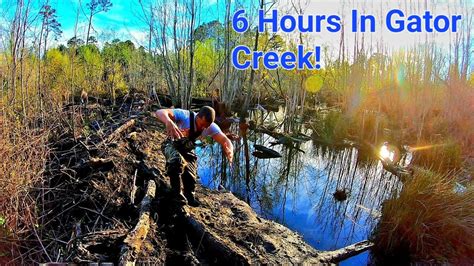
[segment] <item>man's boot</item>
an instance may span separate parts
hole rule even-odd
[[[162,148],[163,152],[166,158],[166,173],[169,177],[173,196],[175,201],[180,205],[187,205],[187,200],[181,192],[181,176],[183,172],[186,165],[186,162],[182,156],[179,152],[175,147],[173,142],[169,139],[164,142]]]
[[[188,201],[188,205],[195,207],[199,207],[200,203],[196,198],[194,192],[196,188],[197,165],[197,157],[194,152],[190,152],[186,154],[187,165],[184,169],[182,176],[183,188],[184,195]]]
[[[174,199],[178,205],[184,205],[188,204],[186,197],[185,197],[181,191],[181,186],[180,177],[175,175],[171,175],[173,176],[170,176],[170,183],[172,192]]]
[[[195,196],[195,193],[193,192],[185,192],[184,195],[186,199],[189,206],[196,207],[200,206],[200,203]]]

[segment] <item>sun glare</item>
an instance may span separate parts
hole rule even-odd
[[[379,153],[380,157],[385,161],[388,161],[393,162],[395,157],[395,151],[389,149],[387,144],[385,144],[381,146]]]
[[[430,149],[440,147],[448,145],[446,144],[431,144],[433,145],[418,146],[414,147],[410,147],[409,150],[413,152],[413,151],[417,151]]]

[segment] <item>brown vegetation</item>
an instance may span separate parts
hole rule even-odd
[[[86,153],[98,152],[95,147],[120,120],[112,111],[104,109],[93,114],[88,113],[88,106],[84,104],[84,109],[76,108],[73,103],[88,102],[94,97],[103,97],[117,109],[124,106],[115,101],[123,96],[132,98],[135,91],[169,94],[172,105],[189,107],[193,96],[214,96],[229,106],[238,99],[240,109],[246,109],[250,102],[258,102],[265,98],[272,102],[282,101],[286,106],[288,124],[298,124],[303,114],[315,120],[313,131],[324,141],[337,143],[349,136],[374,145],[386,141],[399,145],[408,144],[414,149],[414,163],[444,173],[463,168],[462,179],[474,177],[474,76],[472,72],[472,9],[467,6],[469,1],[456,1],[449,5],[466,16],[458,34],[453,34],[449,44],[449,53],[436,46],[436,38],[428,38],[423,47],[412,47],[402,52],[390,52],[382,41],[355,35],[354,47],[347,47],[349,33],[341,31],[340,47],[329,47],[324,58],[325,67],[319,71],[267,71],[262,66],[259,70],[237,71],[231,67],[230,54],[233,44],[238,43],[264,51],[271,49],[292,50],[296,46],[291,37],[263,33],[236,34],[230,26],[231,13],[237,7],[232,1],[226,0],[224,24],[217,20],[197,26],[200,4],[192,0],[173,6],[171,1],[139,2],[141,6],[140,18],[149,31],[147,47],[136,47],[132,41],[108,40],[99,46],[91,33],[94,15],[114,7],[106,0],[101,8],[96,0],[86,4],[88,31],[83,41],[77,31],[77,24],[67,44],[51,48],[51,37],[61,31],[54,8],[46,1],[35,6],[29,1],[3,1],[12,12],[2,10],[8,25],[1,25],[0,64],[0,221],[5,221],[0,231],[3,241],[14,245],[16,252],[20,247],[16,240],[27,238],[39,245],[27,252],[31,261],[52,247],[41,241],[45,223],[54,223],[56,217],[47,217],[44,207],[45,187],[52,185],[44,181],[47,160],[52,161],[49,144],[68,145],[81,145],[95,137]],[[387,203],[377,239],[380,248],[395,253],[398,247],[406,246],[416,259],[444,259],[456,262],[455,257],[474,252],[464,243],[474,245],[466,236],[472,236],[472,205],[474,198],[471,187],[463,195],[452,192],[452,179],[445,176],[418,173],[405,186],[399,197]],[[256,1],[247,8],[251,12],[261,8],[268,10],[274,5]],[[303,1],[292,2],[291,12],[305,13]],[[320,116],[319,107],[321,103],[338,110]],[[75,162],[85,154],[63,153],[64,158]],[[104,220],[102,209],[97,209],[92,226]],[[64,200],[79,200],[73,195],[62,195],[53,202]],[[69,235],[73,223],[67,223],[61,233]],[[68,236],[60,235],[49,241],[69,241]],[[301,34],[298,41],[303,44],[311,43]],[[119,230],[112,233],[119,239],[124,232]],[[75,182],[70,172],[60,173]],[[188,25],[185,30],[177,30],[176,25]],[[110,166],[110,162],[98,160],[93,163],[104,163]],[[122,177],[128,181],[134,172]],[[103,190],[104,198],[112,192]],[[314,107],[317,113],[305,112]],[[454,236],[465,241],[459,244]],[[445,242],[449,248],[442,251]],[[17,259],[19,254],[9,254]],[[108,124],[96,124],[105,120]]]
[[[435,174],[425,170],[417,169],[412,179],[405,183],[398,197],[387,201],[383,206],[381,219],[374,238],[376,254],[385,256],[384,260],[416,261],[441,263],[446,262],[458,265],[469,264],[474,261],[474,216],[474,190],[471,185],[463,192],[455,192],[455,181],[452,177]]]
[[[23,264],[62,261],[79,263],[105,261],[120,263],[128,262],[189,265],[204,263],[226,264],[238,262],[245,265],[257,263],[303,263],[336,262],[364,251],[371,247],[372,243],[365,241],[334,252],[324,252],[316,250],[303,241],[302,237],[281,225],[258,217],[249,205],[229,192],[212,191],[198,186],[197,193],[202,205],[194,208],[186,207],[176,203],[170,188],[167,177],[163,175],[165,164],[161,146],[165,138],[162,127],[156,120],[142,116],[139,98],[130,103],[118,102],[125,107],[118,111],[111,111],[114,118],[98,122],[106,126],[101,131],[92,129],[88,136],[74,137],[71,131],[64,131],[59,139],[50,139],[50,156],[41,169],[47,169],[40,184],[23,193],[33,199],[30,211],[38,216],[29,222],[34,226],[16,238],[0,238],[5,243],[14,239],[18,252],[7,257],[10,263]],[[88,114],[93,117],[102,110],[98,105],[88,108]],[[73,108],[83,108],[76,104],[65,110],[67,114],[80,116],[80,112],[72,112]],[[13,217],[22,217],[20,212]]]
[[[12,256],[17,256],[19,251],[16,245],[17,241],[35,232],[38,222],[37,210],[43,206],[37,206],[37,200],[35,190],[42,188],[43,175],[45,167],[45,163],[48,156],[47,141],[47,134],[43,132],[35,132],[27,130],[13,122],[6,125],[0,125],[0,217],[2,221],[0,225],[0,249],[3,255]],[[4,122],[7,121],[0,116],[0,120]],[[16,252],[11,255],[10,252]],[[4,250],[4,247],[9,247]]]

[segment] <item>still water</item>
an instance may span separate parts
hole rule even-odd
[[[198,173],[204,186],[215,189],[221,186],[230,191],[243,200],[247,201],[258,214],[268,219],[278,222],[299,233],[310,245],[319,250],[334,250],[369,238],[380,214],[382,202],[392,196],[394,192],[401,188],[401,184],[396,177],[384,170],[380,162],[363,156],[354,148],[332,149],[320,146],[311,140],[301,143],[298,148],[302,151],[282,145],[269,146],[276,140],[266,134],[250,132],[248,146],[250,153],[250,177],[247,183],[244,146],[243,140],[234,142],[236,152],[233,167],[229,166],[224,158],[218,143],[197,148],[198,158]],[[266,159],[259,159],[251,155],[254,150],[254,144],[264,145],[280,152],[282,158]],[[363,265],[369,262],[369,253],[365,252],[341,263],[341,265]],[[344,190],[347,194],[347,200],[337,201],[334,196],[335,190]],[[309,130],[302,130],[306,134],[311,134]]]

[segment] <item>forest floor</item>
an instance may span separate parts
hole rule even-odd
[[[121,104],[120,109],[94,104],[87,107],[69,106],[69,112],[76,107],[72,114],[81,116],[84,134],[61,133],[53,144],[42,189],[38,191],[37,204],[40,213],[37,239],[43,248],[44,258],[53,262],[100,262],[127,263],[136,262],[194,264],[256,264],[331,263],[339,261],[368,249],[372,244],[366,241],[333,252],[319,251],[304,242],[301,236],[280,224],[259,217],[248,204],[234,196],[231,192],[210,190],[198,185],[197,196],[201,203],[199,207],[179,206],[170,192],[168,178],[165,174],[165,159],[160,147],[165,138],[163,127],[154,119],[143,114],[143,102],[135,99]]]

